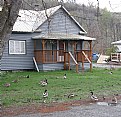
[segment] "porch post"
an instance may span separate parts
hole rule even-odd
[[[92,41],[89,41],[90,47],[90,59],[91,63],[90,64],[90,71],[92,71]]]
[[[65,41],[63,42],[64,46],[64,71],[66,68],[66,58],[65,45]]]
[[[42,40],[42,61],[44,64],[45,60],[45,40]]]
[[[82,59],[82,73],[84,70],[84,55],[82,54],[81,53],[82,57],[81,55]],[[82,52],[82,51],[81,50],[81,52]]]
[[[83,44],[82,46],[83,42],[81,40],[80,42],[80,46],[81,52],[80,50],[81,56],[81,58],[82,62],[81,60],[82,64],[82,72],[84,72],[84,55],[82,54]]]
[[[69,64],[68,68],[70,71],[70,54],[68,52],[68,66]]]

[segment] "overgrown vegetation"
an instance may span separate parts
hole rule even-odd
[[[103,96],[109,96],[115,94],[120,94],[121,92],[121,87],[120,89],[121,83],[121,76],[120,78],[121,69],[116,70],[112,70],[113,74],[109,74],[110,70],[104,69],[99,69],[95,68],[92,72],[87,72],[89,71],[82,73],[82,72],[78,74],[73,71],[58,71],[40,72],[38,73],[33,71],[31,72],[9,72],[5,73],[0,76],[0,85],[2,101],[3,106],[18,105],[30,104],[35,103],[39,103],[39,104],[43,103],[43,97],[42,95],[45,89],[47,89],[50,96],[46,99],[46,103],[51,103],[56,101],[59,102],[69,101],[72,100],[89,99],[90,91],[91,90],[93,90],[96,95],[100,97]],[[48,81],[48,85],[43,87],[39,84],[41,80],[43,80],[46,78]],[[78,96],[76,96],[72,98],[68,98],[68,95],[72,93]],[[12,84],[8,87],[3,86],[5,83],[9,83]],[[62,78],[66,72],[67,76],[67,79]],[[13,80],[17,80],[19,82],[14,83]],[[31,78],[26,78],[27,75],[31,76],[29,77]]]
[[[110,56],[112,54],[110,53],[114,53],[118,52],[118,48],[115,46],[116,47],[112,46],[111,48],[107,48],[106,52],[107,53],[105,54]]]

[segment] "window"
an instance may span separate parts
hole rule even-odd
[[[19,41],[13,40],[9,40],[9,54],[26,54],[25,43],[27,41]]]

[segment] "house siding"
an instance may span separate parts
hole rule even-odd
[[[80,30],[81,30],[79,26],[77,26],[77,24],[66,14],[68,13],[65,13],[63,9],[59,9],[59,10],[55,12],[55,14],[50,17],[50,25],[48,25],[48,21],[44,22],[38,29],[41,29],[42,31],[42,33],[48,33],[48,31],[52,33],[66,33],[75,34],[79,34]],[[49,31],[48,29],[49,26]]]
[[[34,47],[33,43],[34,44],[32,39],[30,38],[34,35],[37,35],[35,34],[31,34],[33,33],[26,34],[26,33],[24,34],[12,34],[10,38],[12,40],[25,40],[26,42],[26,54],[22,55],[18,55],[12,54],[14,55],[9,54],[9,48],[8,43],[6,44],[5,49],[3,53],[3,56],[1,60],[1,67],[0,69],[3,70],[19,70],[30,69],[34,69],[34,65],[32,57],[34,56]]]
[[[64,64],[62,63],[55,63],[57,64],[53,63],[47,63],[43,64],[38,64],[39,71],[40,70],[46,70],[44,71],[49,70],[62,70],[64,68]]]
[[[64,64],[62,63],[57,63],[55,64],[43,64],[43,70],[60,70],[64,69]]]

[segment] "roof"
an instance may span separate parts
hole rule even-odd
[[[46,14],[47,12],[48,17],[49,17],[55,13],[58,9],[62,8],[70,17],[80,28],[82,31],[80,31],[80,34],[85,34],[87,33],[81,25],[77,22],[73,16],[71,16],[71,15],[63,6],[59,5],[60,6],[53,7],[46,10],[46,13],[45,10],[40,11],[26,10],[20,10],[19,12],[19,16],[21,17],[18,17],[13,27],[13,31],[18,32],[32,32],[36,31],[37,28],[47,20]]]
[[[52,39],[55,40],[53,39],[58,40],[95,40],[97,39],[85,36],[73,34],[57,33],[51,33],[43,35],[41,34],[37,36],[31,38],[34,39]]]
[[[20,32],[32,32],[36,30],[41,24],[47,20],[47,19],[46,15],[45,10],[40,11],[26,10],[20,10],[19,12],[19,16],[16,21],[13,27],[13,31]],[[49,17],[61,7],[61,5],[55,7],[53,7],[46,10],[48,15],[48,17]]]
[[[110,44],[115,45],[121,45],[121,40],[113,42]]]

